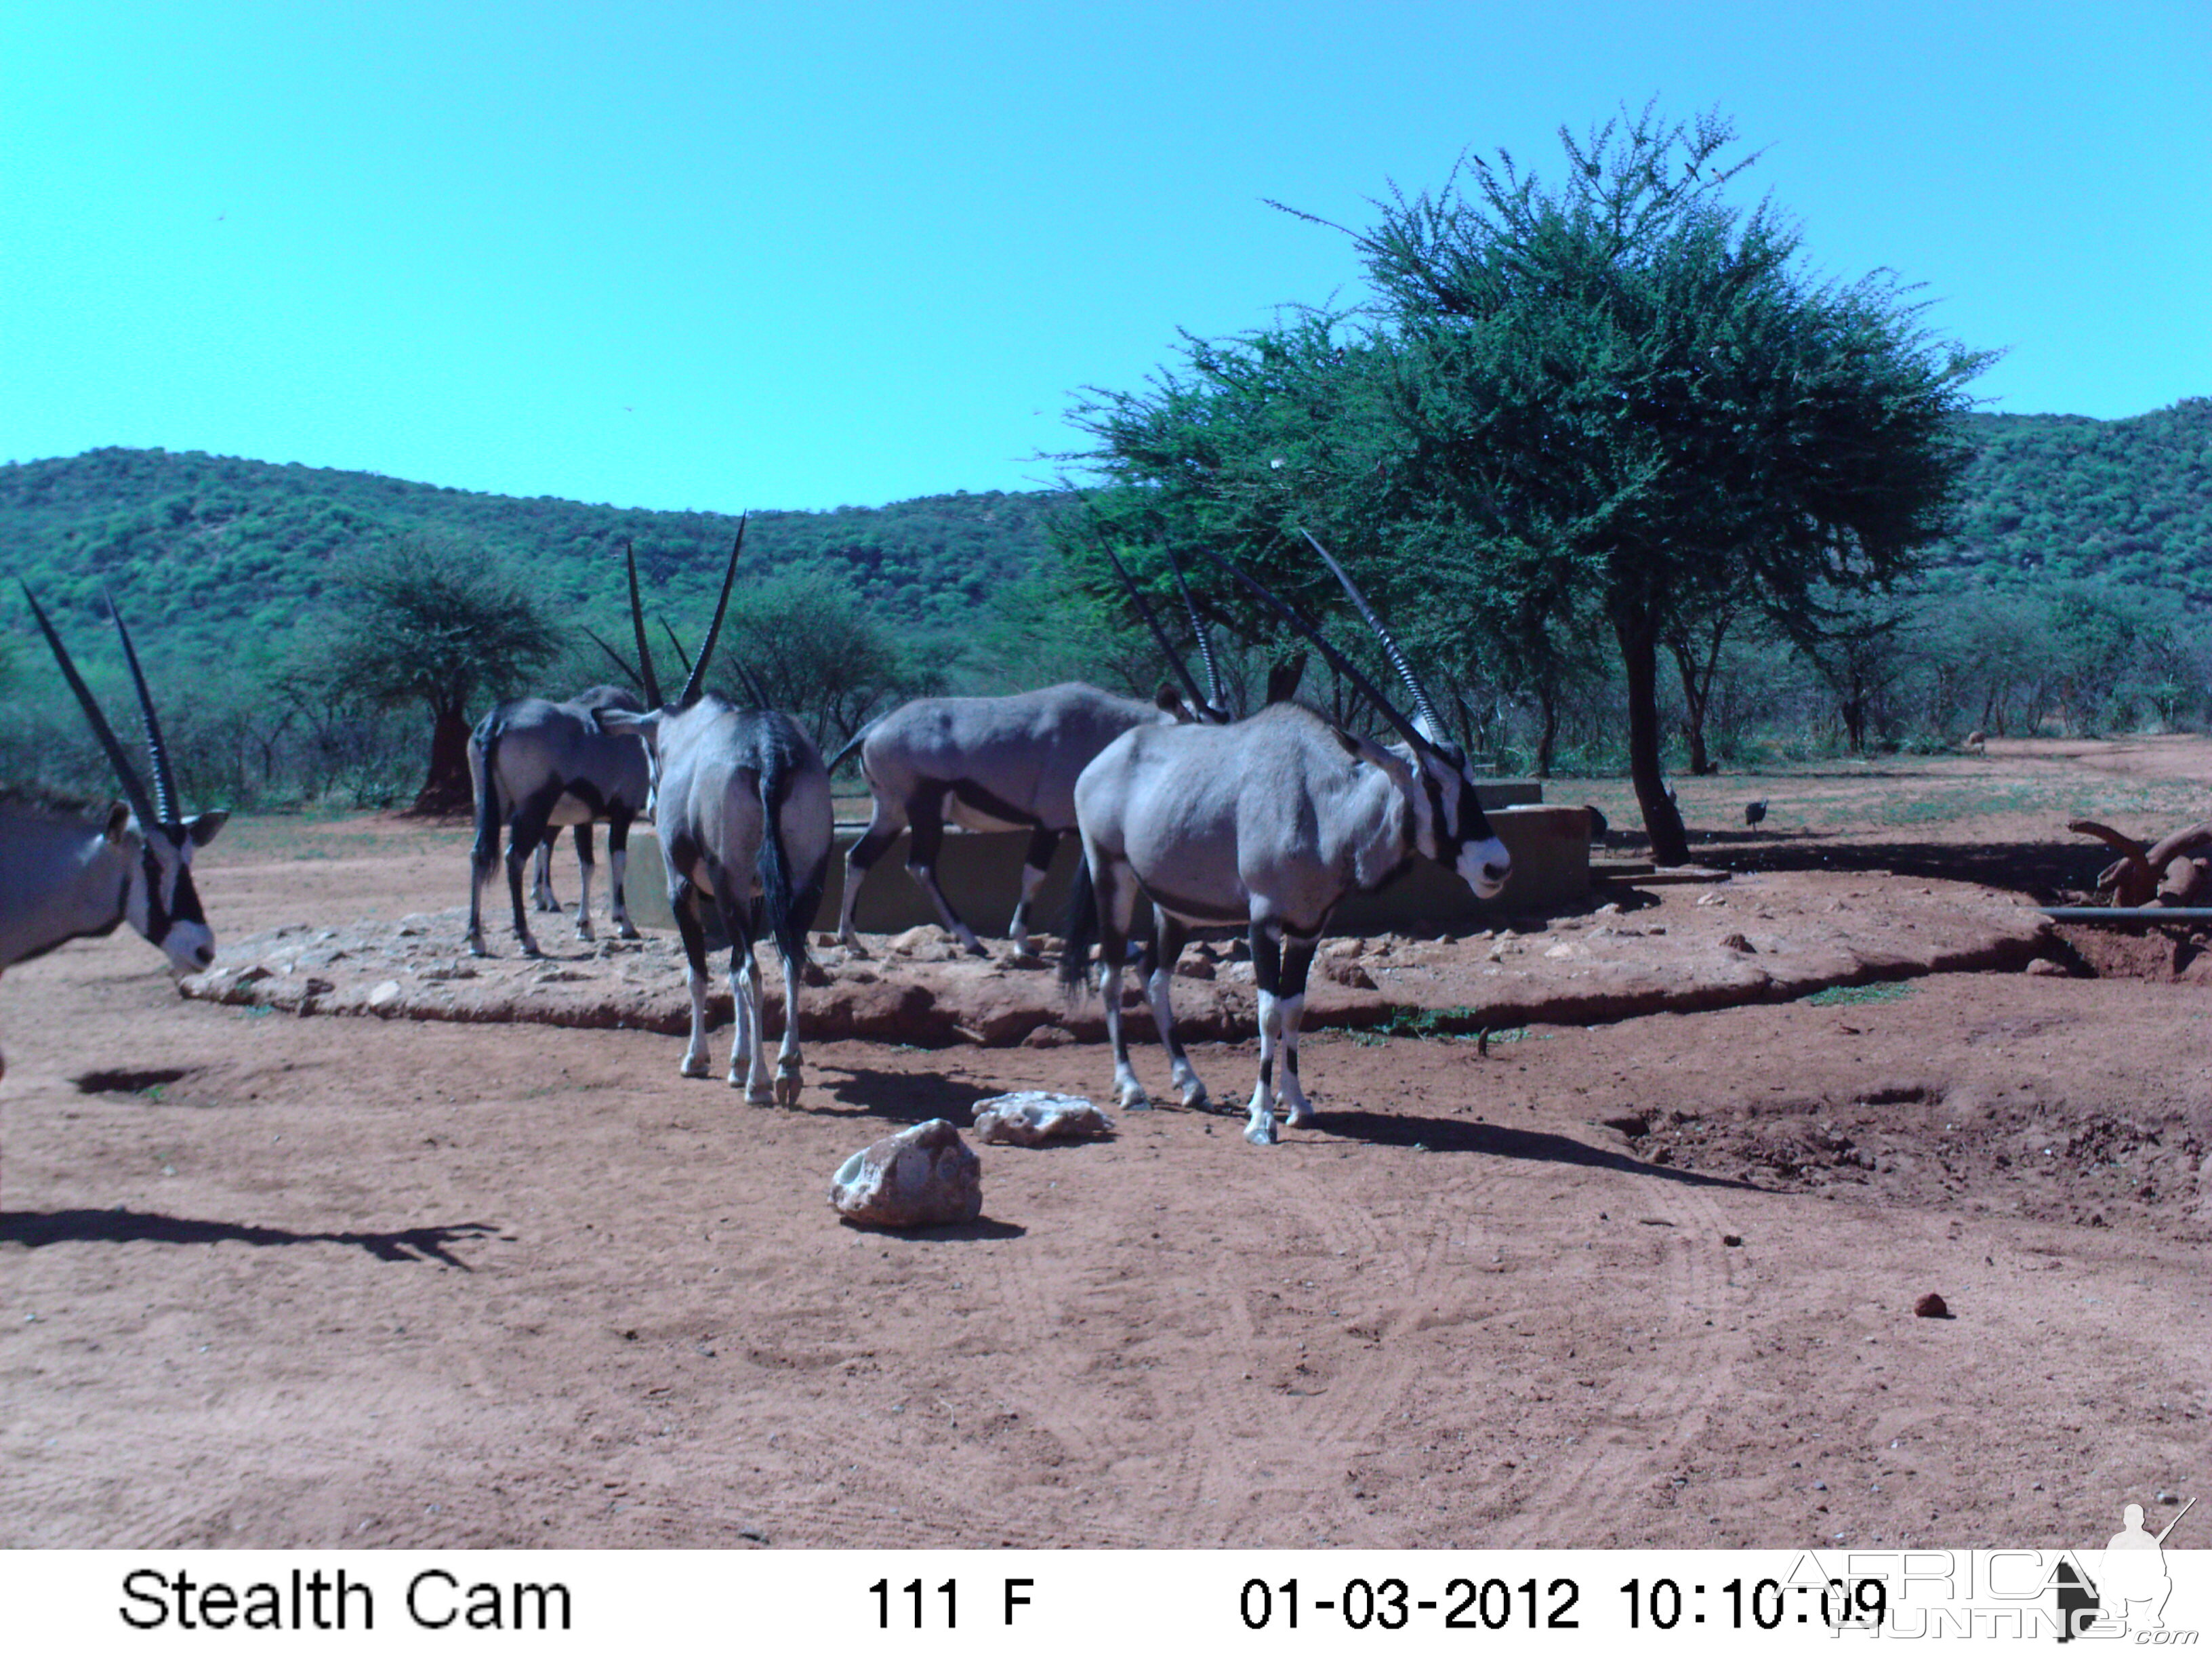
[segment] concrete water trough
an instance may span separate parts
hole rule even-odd
[[[1382,889],[1346,900],[1330,923],[1333,933],[1436,933],[1489,927],[1503,916],[1540,915],[1573,907],[1589,891],[1589,818],[1585,807],[1540,805],[1540,784],[1503,781],[1482,786],[1484,810],[1513,860],[1514,874],[1496,900],[1480,902],[1455,875],[1419,858]],[[947,830],[942,843],[937,877],[954,907],[983,937],[1004,936],[1019,896],[1020,873],[1029,833]],[[864,884],[854,925],[864,933],[892,933],[939,922],[933,906],[904,867],[908,842],[904,836],[881,857]],[[640,824],[631,831],[626,886],[631,915],[640,927],[673,929],[656,839]],[[1074,836],[1064,839],[1031,912],[1031,927],[1056,933],[1062,924],[1080,849]],[[840,823],[817,928],[833,929],[840,911],[846,854],[865,826]]]

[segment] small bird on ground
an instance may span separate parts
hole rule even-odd
[[[1747,804],[1744,810],[1745,823],[1750,827],[1755,827],[1761,823],[1766,816],[1768,808],[1768,799],[1762,799]]]

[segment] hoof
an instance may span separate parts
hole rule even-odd
[[[777,1104],[788,1107],[797,1105],[802,1090],[802,1077],[796,1069],[779,1075],[775,1082],[775,1098]]]
[[[848,952],[849,959],[858,961],[866,961],[872,959],[872,953],[855,937],[841,936],[841,942]]]
[[[1288,1127],[1295,1128],[1308,1127],[1313,1121],[1315,1114],[1310,1104],[1302,1103],[1291,1108],[1285,1115],[1285,1121]]]
[[[1153,1109],[1152,1103],[1141,1089],[1132,1089],[1122,1093],[1120,1097],[1120,1106],[1122,1110],[1133,1112],[1143,1112]]]
[[[963,942],[962,948],[964,953],[972,957],[988,960],[989,951],[978,941],[971,939]]]
[[[702,1078],[708,1075],[711,1068],[708,1058],[703,1054],[694,1056],[688,1054],[680,1064],[679,1075],[689,1078]]]
[[[1255,1146],[1268,1146],[1279,1144],[1279,1135],[1273,1121],[1270,1119],[1248,1127],[1243,1138]]]
[[[1182,1095],[1182,1104],[1185,1109],[1201,1112],[1212,1110],[1212,1103],[1207,1091],[1202,1084],[1197,1084]]]
[[[473,957],[481,958],[489,957],[490,953],[482,939],[471,939],[469,943],[469,952]]]
[[[544,954],[533,939],[526,939],[520,942],[520,954],[525,957],[532,959],[541,959]]]
[[[747,1104],[765,1106],[777,1103],[775,1094],[772,1087],[746,1087],[744,1096]],[[740,1080],[732,1079],[732,1085],[736,1086]]]
[[[595,942],[596,936],[592,926],[588,921],[580,921],[576,927],[576,935],[580,939],[589,942]]]
[[[640,931],[633,925],[624,921],[618,929],[618,938],[626,940],[637,940],[643,937]]]

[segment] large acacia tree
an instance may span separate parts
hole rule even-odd
[[[428,771],[413,809],[424,813],[465,810],[471,794],[466,750],[472,708],[520,690],[527,677],[555,658],[562,642],[539,602],[516,573],[476,545],[424,537],[406,537],[356,556],[342,568],[337,579],[338,618],[332,634],[317,646],[317,672],[334,689],[380,706],[419,706],[431,720]]]
[[[1733,130],[1717,115],[1668,125],[1648,109],[1577,140],[1564,131],[1565,181],[1553,187],[1511,161],[1468,158],[1437,194],[1386,199],[1374,228],[1353,234],[1376,297],[1364,318],[1311,316],[1232,343],[1188,342],[1185,366],[1138,393],[1091,393],[1074,417],[1100,444],[1086,459],[1109,483],[1103,513],[1131,538],[1205,542],[1267,570],[1321,609],[1337,603],[1291,532],[1312,528],[1385,595],[1408,643],[1461,682],[1508,677],[1547,708],[1607,635],[1623,668],[1631,771],[1657,857],[1684,862],[1687,841],[1662,775],[1661,647],[1710,637],[1723,619],[1756,606],[1802,640],[1815,638],[1849,597],[1895,584],[1945,530],[1966,452],[1955,429],[1968,380],[1987,360],[1923,331],[1920,307],[1885,272],[1850,283],[1818,281],[1803,270],[1797,233],[1765,204],[1745,212],[1727,203]]]
[[[1847,283],[1816,280],[1803,269],[1797,232],[1765,204],[1743,212],[1723,200],[1724,187],[1748,162],[1727,161],[1734,131],[1717,114],[1668,125],[1649,109],[1577,140],[1564,131],[1565,182],[1550,187],[1502,155],[1496,165],[1472,158],[1438,195],[1387,201],[1377,225],[1357,237],[1396,346],[1392,408],[1405,434],[1405,490],[1431,543],[1451,546],[1471,574],[1524,559],[1532,549],[1603,615],[1624,671],[1630,770],[1657,858],[1685,862],[1687,840],[1662,774],[1658,653],[1669,635],[1750,602],[1801,638],[1814,637],[1835,607],[1824,598],[1885,589],[1912,572],[1921,550],[1946,533],[1966,451],[1955,421],[1969,404],[1963,386],[1989,359],[1927,334],[1917,304],[1884,271]]]

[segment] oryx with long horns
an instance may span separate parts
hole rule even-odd
[[[1170,993],[1176,962],[1194,926],[1236,925],[1248,928],[1259,1004],[1261,1056],[1244,1137],[1255,1145],[1274,1144],[1279,1097],[1293,1127],[1313,1115],[1298,1079],[1297,1036],[1311,956],[1332,912],[1346,894],[1379,887],[1416,853],[1456,872],[1481,898],[1496,895],[1510,875],[1510,854],[1490,830],[1462,755],[1443,739],[1443,727],[1410,665],[1349,577],[1311,536],[1308,538],[1378,637],[1412,696],[1417,716],[1409,720],[1301,615],[1224,560],[1215,560],[1309,638],[1338,672],[1369,697],[1405,741],[1385,748],[1297,703],[1279,703],[1235,726],[1136,728],[1115,741],[1083,771],[1073,793],[1086,864],[1078,880],[1060,973],[1072,992],[1085,981],[1091,939],[1100,944],[1097,975],[1121,1105],[1133,1110],[1149,1103],[1131,1067],[1121,1021],[1121,977],[1139,896],[1152,902],[1156,927],[1147,975],[1151,1006],[1184,1104],[1203,1107],[1207,1094],[1174,1034]]]
[[[542,955],[527,924],[522,896],[522,871],[535,852],[540,861],[538,880],[552,910],[547,854],[560,827],[573,826],[581,877],[574,931],[580,939],[594,939],[591,914],[593,863],[591,825],[600,821],[608,825],[612,918],[621,938],[639,938],[625,906],[627,838],[631,822],[646,810],[650,784],[645,757],[636,743],[605,733],[593,720],[598,708],[642,709],[639,699],[619,688],[602,684],[562,702],[535,697],[512,698],[490,709],[471,733],[468,748],[476,813],[468,941],[473,955],[487,955],[481,915],[483,893],[498,860],[502,827],[507,835],[507,868],[515,933],[523,956]]]
[[[125,796],[100,822],[28,799],[0,799],[0,969],[39,956],[72,939],[106,935],[125,921],[166,953],[174,971],[183,975],[207,968],[216,947],[191,875],[193,854],[217,835],[229,815],[221,810],[184,817],[151,696],[131,638],[111,594],[107,601],[141,703],[152,782],[150,793],[131,764],[48,617],[25,584],[24,596],[89,725],[106,752]]]
[[[702,690],[733,581],[744,532],[742,519],[714,619],[679,697],[663,703],[651,661],[633,560],[629,569],[639,666],[651,708],[641,713],[601,709],[596,717],[602,731],[634,737],[644,748],[653,781],[654,822],[667,874],[670,902],[688,960],[692,1010],[690,1041],[679,1068],[684,1076],[704,1076],[710,1070],[706,1031],[708,973],[702,903],[711,902],[732,946],[728,978],[735,1007],[735,1038],[727,1080],[756,1103],[795,1103],[802,1084],[798,999],[810,927],[823,890],[834,835],[829,776],[817,750],[795,720],[774,710],[743,709]],[[763,929],[774,937],[784,970],[783,1033],[773,1084],[767,1066],[755,940]]]
[[[1226,719],[1224,687],[1203,625],[1192,605],[1190,615],[1211,688],[1203,696],[1145,599],[1109,548],[1105,550],[1184,689],[1181,702],[1166,692],[1151,704],[1075,682],[997,697],[929,697],[909,702],[865,726],[830,763],[832,772],[857,749],[872,799],[872,820],[848,854],[839,924],[840,940],[858,950],[854,919],[860,888],[871,867],[904,830],[912,830],[906,866],[933,904],[945,927],[975,957],[988,954],[974,931],[955,910],[937,880],[936,867],[946,821],[971,830],[1029,830],[1019,896],[1008,930],[1018,957],[1027,957],[1030,909],[1062,836],[1075,830],[1074,781],[1106,745],[1134,727]]]

